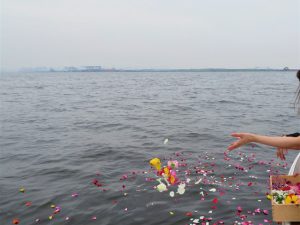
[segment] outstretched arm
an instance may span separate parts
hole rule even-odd
[[[228,148],[230,151],[243,145],[249,143],[253,142],[262,144],[279,148],[290,149],[296,149],[300,150],[300,137],[273,137],[260,135],[249,133],[233,133],[232,136],[238,138],[238,140],[232,143]]]

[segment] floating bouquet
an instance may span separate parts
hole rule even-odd
[[[289,181],[281,180],[279,182],[273,183],[272,184],[272,189],[271,194],[267,196],[270,200],[271,198],[275,204],[300,204],[300,182],[296,183],[297,184],[293,184]]]
[[[161,160],[158,158],[152,158],[149,163],[154,168],[155,168],[159,177],[157,180],[159,183],[156,187],[156,188],[159,192],[163,192],[168,190],[168,186],[171,186],[178,185],[177,192],[177,193],[181,195],[184,194],[186,185],[184,182],[180,182],[177,176],[176,171],[176,167],[177,169],[179,164],[177,160],[169,161],[168,160],[167,166],[162,167]],[[174,197],[175,193],[171,191],[169,196]]]

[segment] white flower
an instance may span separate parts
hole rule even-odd
[[[167,186],[163,183],[159,183],[161,184],[157,185],[157,190],[160,192],[167,191]]]
[[[212,192],[216,192],[216,188],[213,188],[208,191]]]
[[[181,195],[185,193],[185,188],[186,184],[184,183],[182,183],[178,185],[177,193]]]
[[[169,197],[174,197],[175,195],[174,191],[171,191],[169,195],[171,196]]]

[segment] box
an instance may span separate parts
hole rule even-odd
[[[273,196],[272,199],[272,211],[273,221],[278,222],[293,222],[300,221],[300,205],[298,204],[276,204],[273,200]],[[292,183],[292,184],[296,184],[300,182],[300,176],[299,174],[297,175],[281,175],[271,176],[270,179],[270,186],[272,190],[273,184],[280,184],[284,182],[285,183],[288,181]]]

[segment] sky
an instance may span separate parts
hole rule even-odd
[[[259,67],[282,68],[286,66],[292,68],[300,68],[300,0],[149,0],[1,0],[1,42],[0,49],[2,69],[11,70],[27,67],[52,67],[97,65],[107,68],[174,68],[252,68]]]

